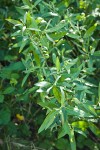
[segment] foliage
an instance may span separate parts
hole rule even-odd
[[[0,8],[2,15],[0,15],[1,20],[0,25],[0,37],[1,41],[0,58],[0,103],[0,117],[1,143],[5,144],[3,140],[5,137],[6,145],[1,147],[6,149],[6,146],[10,146],[10,150],[14,144],[16,149],[19,149],[15,144],[19,142],[19,146],[27,149],[34,148],[34,144],[38,147],[49,149],[67,150],[86,149],[95,150],[100,148],[99,142],[100,138],[100,80],[99,76],[100,72],[100,51],[99,47],[100,33],[100,24],[99,20],[100,12],[99,13],[100,4],[99,0],[79,0],[54,0],[50,1],[44,0],[38,0],[32,1],[26,0],[12,1],[4,1],[4,7]],[[27,142],[30,143],[28,148],[27,146]],[[34,142],[32,143],[28,142],[30,140]],[[20,143],[17,139],[21,139]],[[3,1],[0,2],[2,5]]]

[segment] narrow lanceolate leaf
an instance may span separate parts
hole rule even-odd
[[[55,110],[54,110],[49,113],[40,127],[38,131],[38,133],[43,132],[41,131],[45,130],[50,127],[50,126],[53,122],[55,118],[55,116],[58,112]]]
[[[20,54],[24,48],[27,44],[28,42],[28,38],[26,37],[22,39],[24,40],[23,41],[20,47],[19,52]]]
[[[63,87],[60,86],[61,94],[61,103],[62,107],[65,101],[65,95]]]
[[[22,88],[25,83],[30,73],[26,74],[26,75],[22,81],[22,86],[21,84]]]
[[[38,67],[39,65],[39,68],[41,64],[41,60],[38,54],[34,51],[34,53],[33,51],[35,61]]]
[[[90,104],[86,104],[81,102],[76,98],[75,97],[74,101],[77,105],[82,107],[89,112],[87,113],[90,114],[91,114],[95,116],[97,116],[97,115],[94,108],[93,107],[93,106],[88,105]],[[91,115],[90,115],[90,116],[91,116]]]
[[[82,64],[78,67],[77,68],[77,69],[75,73],[74,72],[72,78],[74,79],[78,77],[80,73],[83,66],[83,64]]]
[[[47,108],[51,110],[52,109],[57,108],[57,105],[55,103],[51,102],[39,102],[38,104],[44,108]]]
[[[90,130],[97,136],[100,137],[100,130],[96,125],[91,122],[90,121],[89,126]]]
[[[97,25],[95,24],[87,30],[84,36],[84,38],[87,38],[91,36],[95,30]]]
[[[12,19],[6,19],[8,22],[13,23],[11,24],[18,26],[23,24],[20,22],[20,21]]]
[[[83,104],[84,107],[87,111],[95,116],[97,116],[97,115],[94,108],[91,106],[87,104]]]
[[[80,36],[75,34],[69,33],[65,35],[67,35],[67,36],[72,38],[75,39],[79,39],[80,37]]]
[[[63,21],[61,22],[54,27],[51,28],[46,30],[46,33],[51,33],[59,30],[65,27],[67,24],[67,23]]]
[[[55,34],[56,33],[50,33],[50,37],[54,40],[55,40],[56,43],[60,38],[64,37],[65,34],[66,36],[66,31],[61,31]],[[56,40],[57,40],[57,41],[56,42]]]
[[[61,97],[60,90],[57,88],[59,87],[53,86],[53,92],[54,96],[60,104],[61,101]]]
[[[52,42],[55,43],[53,39],[47,34],[46,35],[47,39]]]
[[[56,66],[58,73],[60,70],[60,62],[58,56],[56,59]]]

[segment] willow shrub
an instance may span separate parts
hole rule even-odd
[[[100,24],[99,20],[100,12],[99,14],[100,2],[97,0],[82,0],[78,1],[72,0],[65,1],[55,0],[51,1],[41,0],[34,1],[22,0],[23,4],[19,7],[16,4],[17,16],[5,19],[9,22],[9,26],[13,25],[11,36],[12,41],[9,47],[10,51],[14,56],[12,57],[7,54],[6,58],[10,63],[9,65],[1,69],[0,77],[6,83],[9,79],[10,86],[8,85],[4,91],[1,90],[0,101],[5,107],[4,95],[7,99],[7,95],[12,97],[12,103],[11,108],[2,108],[0,115],[0,124],[8,126],[9,122],[12,123],[10,117],[13,112],[12,108],[14,105],[13,103],[17,103],[15,107],[17,114],[19,110],[17,105],[21,102],[30,104],[32,100],[46,110],[45,118],[38,131],[38,133],[50,129],[50,132],[57,132],[58,136],[58,143],[56,143],[56,148],[64,150],[67,149],[75,150],[78,148],[82,149],[85,145],[91,150],[96,148],[99,149],[100,133],[100,121],[99,123],[100,115],[100,61],[99,38]],[[64,143],[68,143],[70,142],[70,146],[67,144],[67,148],[64,148],[60,139],[65,139]],[[27,110],[22,116],[20,115],[18,119],[26,115],[26,126],[27,124]],[[24,127],[27,131],[26,136],[31,133],[28,128]],[[81,144],[78,143],[84,141],[86,141]],[[22,130],[23,127],[19,129]]]

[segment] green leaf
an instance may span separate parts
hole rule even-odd
[[[22,7],[19,7],[15,6],[16,9],[18,13],[19,13],[24,16],[25,12],[25,11],[20,8]]]
[[[60,86],[61,94],[61,103],[62,107],[65,101],[65,95],[63,87]]]
[[[49,109],[57,108],[57,105],[55,103],[51,102],[39,102],[38,104],[44,108],[49,108],[47,109],[51,108]]]
[[[56,26],[46,30],[45,32],[47,33],[51,33],[59,30],[63,28],[67,25],[67,23],[62,21],[63,22],[58,23]]]
[[[100,56],[100,50],[96,51],[93,53],[93,56]]]
[[[79,106],[78,107],[80,106],[81,109],[83,106],[84,112],[85,110],[86,112],[87,109],[88,113],[87,112],[85,117],[88,116],[86,117],[92,116],[89,114],[91,114],[97,117],[97,115],[94,108],[88,104],[87,103],[83,103],[76,98],[74,98],[75,103]],[[85,115],[85,111],[84,113],[84,115]]]
[[[3,103],[4,99],[4,95],[0,94],[0,103]]]
[[[69,137],[70,139],[71,148],[72,150],[76,150],[76,144],[75,140],[74,131],[73,129],[70,129]]]
[[[84,131],[87,127],[88,129],[88,122],[84,121],[76,121],[72,123],[72,126],[78,128],[79,128]]]
[[[75,88],[76,91],[81,91],[86,90],[90,87],[80,84],[80,85],[77,84]]]
[[[42,31],[39,29],[38,28],[35,18],[34,20],[34,16],[33,18],[30,12],[27,12],[24,20],[26,20],[27,30],[36,31]]]
[[[73,129],[72,129],[67,121],[62,125],[62,126],[61,130],[58,136],[58,138],[60,138],[66,135],[67,133],[69,136],[71,147],[72,150],[76,150],[76,145],[75,140],[74,133]]]
[[[30,73],[26,74],[26,75],[22,81],[21,87],[22,86],[23,88],[23,84],[24,85],[26,81],[29,76]]]
[[[47,36],[42,36],[42,38],[40,38],[41,44],[47,48],[48,50],[49,46],[49,42],[47,38],[45,37]]]
[[[65,66],[68,71],[72,66],[74,66],[78,60],[78,58],[77,58],[75,59],[74,59],[69,62],[70,61],[65,62]]]
[[[78,108],[79,107],[74,108],[70,106],[67,106],[66,111],[69,116],[75,116],[84,118],[85,117],[89,117],[90,115],[90,114]]]
[[[100,130],[96,125],[91,122],[90,121],[89,126],[90,130],[97,136],[100,137]]]
[[[58,56],[56,59],[55,65],[56,63],[57,72],[61,71],[60,70],[60,62]]]
[[[73,68],[71,69],[72,72],[74,70],[74,73],[73,72],[72,79],[74,79],[77,78],[79,75],[83,66],[83,64],[81,64],[79,67],[75,68],[74,69]],[[72,69],[73,69],[73,70]]]
[[[96,25],[94,25],[88,29],[84,35],[84,38],[87,38],[91,36],[95,30],[96,29]]]
[[[35,8],[42,0],[37,0],[34,4]]]
[[[67,147],[67,150],[70,150],[70,146],[69,141],[65,138],[60,138],[62,139],[57,139],[57,140],[55,144],[55,148],[56,146],[57,150],[66,150]]]
[[[56,55],[54,52],[52,55],[53,62],[55,65]]]
[[[66,122],[62,125],[62,126],[58,135],[58,138],[62,138],[63,137],[67,134],[68,134],[68,132]]]
[[[9,109],[7,108],[0,110],[0,125],[4,125],[9,124],[7,123],[11,120],[10,119],[11,114]]]
[[[38,131],[38,133],[43,132],[41,131],[48,129],[46,128],[50,128],[49,127],[53,122],[55,118],[55,115],[58,113],[56,112],[58,111],[54,110],[49,113],[40,127]]]
[[[27,27],[29,27],[32,23],[32,18],[30,12],[28,12],[25,14],[24,21],[25,22]]]
[[[65,34],[66,36],[66,31],[62,31],[62,32],[55,33],[51,33],[50,36],[53,40],[59,40],[60,38],[64,37]],[[55,42],[56,42],[57,41],[55,41]]]
[[[34,58],[36,62],[37,66],[41,66],[41,60],[39,55],[34,51],[33,54],[34,54]]]
[[[46,35],[47,39],[52,42],[54,43],[54,41],[47,33]]]
[[[22,62],[20,61],[12,63],[7,67],[5,68],[12,71],[18,71],[26,69],[25,68]]]
[[[82,131],[78,129],[74,129],[74,131],[82,135],[86,138],[87,138],[87,135]]]
[[[53,86],[52,90],[53,88],[53,93],[58,102],[61,103],[61,94],[59,89],[55,86]]]
[[[14,25],[18,26],[21,25],[22,27],[22,23],[20,21],[12,19],[6,19],[6,20]]]
[[[11,79],[11,71],[5,68],[3,68],[0,73],[0,77],[3,79]]]
[[[81,37],[75,34],[69,33],[65,35],[74,39],[79,39]]]
[[[86,108],[87,112],[88,111],[95,116],[97,116],[97,115],[94,108],[91,106],[87,104],[83,104],[84,108]]]
[[[10,94],[14,92],[15,88],[13,87],[8,87],[4,90],[3,94]]]
[[[22,0],[24,4],[29,6],[30,8],[31,6],[31,4],[29,0]]]
[[[25,37],[24,36],[23,41],[21,44],[19,51],[20,54],[24,48],[27,44],[28,43],[28,39],[29,38]]]
[[[21,40],[20,42],[17,42],[12,46],[13,48],[18,48],[18,47],[21,47],[22,44]],[[17,35],[14,35],[17,36]],[[15,33],[16,34],[16,33]]]

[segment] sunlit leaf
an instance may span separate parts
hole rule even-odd
[[[93,25],[93,26],[89,28],[86,32],[84,36],[84,38],[87,38],[91,36],[95,30],[96,29],[96,25]]]
[[[6,19],[6,20],[14,25],[18,26],[21,25],[22,27],[22,23],[20,21],[12,19]]]
[[[60,62],[58,56],[55,61],[57,62],[55,62],[58,73],[60,70]]]
[[[37,83],[34,85],[41,87],[45,87],[49,85],[50,83],[46,81],[42,81],[42,82]]]
[[[55,97],[60,104],[61,101],[61,97],[60,90],[55,86],[53,86],[53,93]]]

